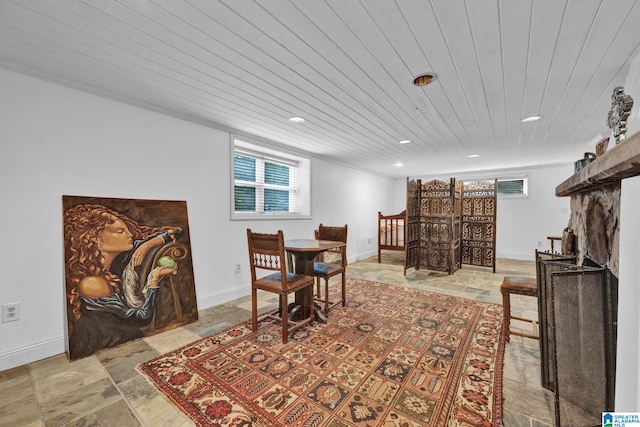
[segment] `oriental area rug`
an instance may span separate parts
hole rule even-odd
[[[349,278],[347,307],[331,310],[326,324],[315,323],[290,335],[289,342],[283,346],[278,324],[261,323],[258,332],[252,332],[248,321],[141,364],[137,368],[197,425],[204,426],[465,426],[500,426],[502,422],[502,374],[504,349],[501,306],[398,286]]]

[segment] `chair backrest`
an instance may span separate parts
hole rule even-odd
[[[286,267],[283,232],[280,229],[276,234],[254,233],[251,229],[247,229],[247,233],[251,273],[253,283],[257,278],[256,270],[267,270],[280,271],[285,282],[286,282]]]
[[[320,223],[318,230],[315,231],[316,239],[321,240],[327,240],[344,242],[346,246],[329,251],[332,252],[337,252],[341,254],[342,258],[342,265],[345,266],[347,265],[346,247],[348,232],[348,227],[346,223],[344,226],[326,226]]]

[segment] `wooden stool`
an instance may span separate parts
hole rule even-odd
[[[532,323],[535,331],[537,329],[538,321],[514,316],[511,316],[510,309],[510,294],[514,294],[537,297],[537,286],[536,279],[516,276],[505,276],[500,289],[502,294],[503,302],[503,314],[504,318],[503,325],[506,342],[510,341],[510,334],[536,339],[539,339],[539,336],[510,330],[510,320],[514,319]]]

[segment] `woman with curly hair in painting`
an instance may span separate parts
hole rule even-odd
[[[151,321],[156,304],[159,283],[162,278],[177,271],[177,264],[153,268],[142,284],[134,269],[142,263],[149,250],[175,240],[181,229],[174,227],[153,228],[140,225],[123,215],[101,205],[79,204],[64,211],[65,259],[66,282],[69,317],[69,358],[74,359],[87,356],[101,349],[114,346],[143,336],[142,328]]]

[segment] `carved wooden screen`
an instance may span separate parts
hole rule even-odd
[[[434,180],[421,185],[420,196],[420,246],[419,267],[447,272],[451,274],[460,267],[460,221],[461,185],[456,183],[455,178],[451,178],[449,182]]]
[[[479,181],[465,182],[463,187],[462,204],[461,251],[461,263],[477,266],[492,268],[495,274],[496,242],[497,180],[481,180]]]
[[[407,177],[407,188],[406,192],[407,196],[406,205],[405,233],[405,266],[404,270],[405,276],[407,269],[412,267],[419,270],[419,241],[420,237],[419,233],[420,221],[420,205],[419,200],[421,180],[410,180]]]

